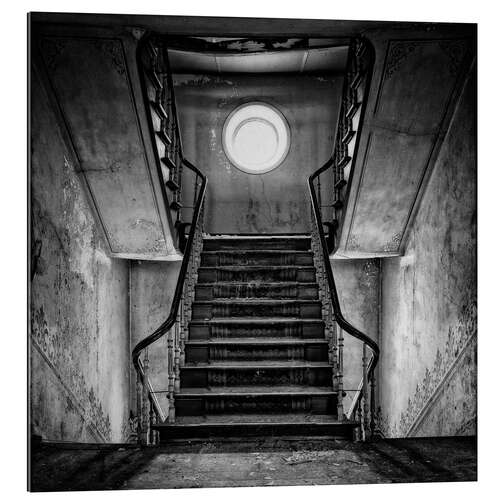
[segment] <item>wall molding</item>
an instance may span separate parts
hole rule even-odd
[[[75,408],[83,420],[89,432],[98,442],[103,443],[110,442],[109,437],[102,432],[97,425],[88,418],[88,413],[80,400],[71,389],[64,381],[56,367],[44,352],[42,348],[34,338],[30,336],[31,343],[51,370],[71,400]]]
[[[30,338],[33,345],[41,355],[74,402],[86,424],[96,438],[104,442],[111,442],[111,422],[109,417],[93,388],[88,386],[85,378],[75,366],[69,366],[68,361],[72,356],[63,348],[62,332],[58,329],[52,329],[48,326],[43,305],[37,309],[33,309],[31,313],[31,329]],[[63,376],[59,368],[60,364],[67,367]]]
[[[427,368],[424,377],[416,386],[413,396],[409,397],[405,412],[401,412],[398,422],[390,425],[388,415],[381,417],[380,426],[383,433],[386,437],[411,437],[421,424],[446,386],[446,382],[451,378],[468,349],[477,338],[477,302],[475,296],[464,306],[455,326],[449,328],[447,341],[443,351],[438,349],[431,369]]]
[[[474,334],[469,337],[461,350],[439,383],[416,416],[414,421],[406,432],[405,437],[414,437],[414,434],[418,429],[433,406],[436,402],[438,398],[442,393],[447,383],[455,373],[460,363],[468,349],[477,339],[477,335]]]

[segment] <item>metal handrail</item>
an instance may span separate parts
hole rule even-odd
[[[331,157],[326,163],[312,174],[308,179],[308,183],[314,217],[316,224],[319,237],[329,290],[333,313],[336,321],[340,328],[350,335],[365,343],[372,350],[372,357],[369,363],[367,373],[368,380],[372,380],[373,375],[379,359],[380,354],[380,350],[378,345],[375,341],[355,327],[344,318],[340,305],[334,277],[330,262],[328,250],[325,237],[320,209],[316,193],[314,187],[314,181],[319,175],[330,167],[335,162]],[[351,407],[356,408],[364,388],[364,381],[360,388]]]
[[[162,337],[172,329],[176,322],[183,294],[183,290],[190,260],[195,236],[206,193],[207,178],[202,172],[184,157],[175,100],[175,96],[172,94],[174,114],[175,134],[179,142],[179,158],[181,163],[196,174],[195,184],[198,185],[198,178],[202,180],[195,202],[189,235],[184,249],[183,256],[173,299],[167,319],[151,334],[136,344],[132,352],[132,361],[143,385],[151,386],[140,358],[142,351]],[[148,101],[144,75],[144,65],[141,59],[141,50],[155,37],[149,34],[142,39],[137,49],[137,60],[141,84],[141,88],[144,101]],[[157,400],[156,394],[148,390],[151,402],[154,406],[157,414],[163,417],[163,412]],[[148,114],[148,126],[152,137],[154,137],[154,127],[150,116]],[[173,83],[169,66],[168,67],[167,75],[169,79],[169,87],[173,94]],[[161,175],[160,157],[155,149],[155,157],[158,170]],[[162,191],[164,199],[167,203],[165,187],[162,183]]]
[[[139,342],[132,351],[132,360],[136,370],[140,371],[139,356],[143,350],[166,334],[175,324],[179,309],[183,293],[183,289],[186,276],[193,243],[198,221],[206,192],[207,178],[193,165],[189,161],[182,157],[183,164],[198,175],[202,180],[200,189],[195,207],[191,226],[183,257],[181,266],[169,315],[165,321],[150,335]]]

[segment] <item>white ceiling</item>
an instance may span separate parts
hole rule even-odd
[[[300,49],[251,53],[229,54],[184,51],[177,49],[169,49],[169,58],[171,67],[174,73],[343,73],[346,66],[348,46],[336,46],[336,47]]]

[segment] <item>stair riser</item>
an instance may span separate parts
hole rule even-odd
[[[263,337],[303,338],[308,339],[324,338],[324,323],[316,323],[306,324],[288,325],[274,325],[258,326],[254,327],[245,325],[208,325],[190,324],[189,329],[189,339],[194,340],[240,338]]]
[[[284,238],[261,239],[247,238],[209,239],[205,240],[203,250],[208,251],[239,250],[290,250],[294,251],[305,250],[310,250],[311,240],[307,238],[296,239],[283,237]]]
[[[234,317],[283,317],[306,318],[321,318],[321,304],[319,303],[303,304],[234,304],[230,303],[224,304],[206,304],[194,303],[192,307],[192,319],[197,320],[208,320],[213,318]]]
[[[304,345],[293,346],[279,345],[266,346],[262,345],[246,345],[236,344],[225,346],[197,346],[187,345],[185,352],[187,363],[206,363],[214,361],[248,361],[271,360],[295,360],[318,361],[328,361],[328,347],[325,342],[324,344]]]
[[[201,258],[201,265],[210,267],[236,265],[256,265],[291,266],[295,265],[300,266],[313,266],[313,257],[311,253],[295,253],[283,254],[279,253],[273,254],[253,252],[251,253],[222,253],[212,254],[202,253]]]
[[[184,427],[166,427],[158,426],[152,428],[160,430],[160,443],[169,443],[169,440],[182,439],[216,439],[220,438],[225,441],[228,438],[259,438],[260,440],[265,437],[272,438],[290,436],[319,436],[345,438],[352,438],[353,426],[348,424],[342,425],[320,424],[309,424],[306,422],[298,424],[293,424],[281,425],[269,423],[265,424],[242,425],[236,424],[231,426],[223,425],[204,425]],[[255,448],[255,452],[260,450],[261,444]]]
[[[193,397],[181,397],[177,396],[175,403],[177,416],[196,416],[208,414],[239,413],[278,413],[311,412],[317,414],[331,414],[335,412],[337,402],[336,396],[332,395],[328,396],[324,395],[314,396],[307,395],[303,396],[283,396],[279,395],[267,396],[258,396],[247,395],[241,396]]]
[[[204,268],[200,267],[198,270],[198,283],[216,283],[221,281],[228,282],[286,282],[291,281],[305,283],[315,283],[315,272],[314,268],[265,268],[254,270],[247,269],[233,270],[218,268]]]
[[[332,371],[330,367],[312,368],[307,368],[301,367],[293,368],[271,368],[267,367],[251,368],[242,368],[238,367],[237,369],[231,368],[185,368],[181,369],[181,387],[190,388],[198,388],[224,386],[265,385],[301,385],[324,386],[331,386],[332,382]]]
[[[196,285],[195,300],[209,300],[221,298],[264,298],[295,299],[318,299],[318,286],[314,284],[307,284],[271,285],[243,283],[237,284],[219,285],[215,284],[211,285]]]

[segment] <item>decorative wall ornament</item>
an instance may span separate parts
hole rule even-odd
[[[391,240],[384,245],[383,250],[385,252],[397,252],[399,249],[401,242],[402,237],[402,233],[398,232],[392,236]]]
[[[356,251],[360,249],[360,245],[356,234],[350,234],[347,241],[346,248],[346,249]]]
[[[47,68],[53,71],[57,69],[59,59],[66,45],[62,40],[56,38],[48,37],[42,39],[41,44],[42,52],[43,52]]]
[[[439,43],[440,48],[447,54],[450,59],[450,64],[448,68],[452,76],[457,76],[464,58],[466,50],[466,42],[463,40],[450,40],[446,41],[443,41]]]
[[[98,436],[104,441],[111,441],[111,427],[110,418],[105,412],[92,387],[88,387],[85,378],[68,360],[71,355],[64,347],[61,337],[64,334],[57,329],[49,329],[42,306],[32,312],[31,323],[31,339],[35,346],[47,360],[57,376],[64,384],[78,403],[78,407],[87,425],[96,429]],[[62,368],[66,367],[67,374]]]
[[[118,74],[122,76],[125,75],[126,70],[123,52],[120,41],[116,40],[104,39],[96,39],[95,42],[95,46],[110,58],[111,62]]]
[[[477,334],[477,303],[475,297],[471,297],[468,303],[463,307],[456,326],[449,328],[447,341],[443,352],[438,348],[432,368],[427,369],[423,378],[417,385],[413,396],[409,397],[406,410],[401,413],[399,422],[390,424],[389,416],[383,413],[379,420],[381,430],[386,437],[406,437],[412,429],[430,401],[441,388],[443,382],[454,368],[457,360],[463,353],[465,349]]]
[[[418,43],[411,41],[400,41],[391,43],[387,59],[385,75],[385,79],[391,78],[394,74],[399,69],[401,65],[408,57],[412,53],[413,53],[418,46]]]

